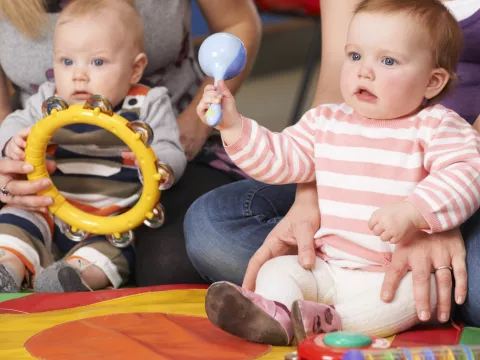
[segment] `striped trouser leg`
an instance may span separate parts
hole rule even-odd
[[[0,211],[0,247],[13,253],[19,257],[25,265],[26,269],[26,278],[30,285],[36,273],[53,262],[54,258],[52,251],[52,244],[53,220],[50,214],[38,213],[23,209],[10,206],[5,206]]]
[[[76,258],[80,258],[94,264],[102,270],[115,288],[117,288],[128,281],[133,272],[135,259],[135,248],[131,245],[125,248],[119,248],[115,247],[103,236],[93,236],[79,243],[68,239],[60,230],[61,221],[56,221],[54,238],[55,244],[60,251],[65,254],[65,260]]]

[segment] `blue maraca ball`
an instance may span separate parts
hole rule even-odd
[[[212,35],[205,39],[200,48],[198,56],[200,65],[204,73],[208,76],[212,77],[216,80],[228,80],[238,75],[244,68],[246,61],[246,50],[242,41],[232,34],[221,32]]]

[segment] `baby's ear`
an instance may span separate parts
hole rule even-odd
[[[132,74],[131,85],[136,84],[139,82],[143,75],[143,73],[147,65],[148,61],[147,57],[145,53],[139,53],[134,60],[133,65],[133,70]]]
[[[436,68],[432,70],[431,76],[429,82],[425,91],[425,98],[431,99],[438,95],[444,88],[447,84],[450,79],[450,76],[446,69],[440,68]]]

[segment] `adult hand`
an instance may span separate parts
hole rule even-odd
[[[211,131],[210,127],[202,122],[198,117],[194,107],[193,109],[193,113],[189,106],[184,112],[180,114],[177,120],[180,132],[180,141],[185,152],[187,160],[191,160],[199,153]]]
[[[47,189],[52,183],[50,179],[43,179],[32,181],[26,180],[25,175],[33,171],[33,166],[22,161],[18,161],[5,158],[0,160],[0,187],[4,187],[8,194],[7,196],[0,192],[0,201],[4,203],[32,210],[45,212],[47,207],[53,203],[53,199],[49,196],[35,196],[37,192]],[[47,170],[52,174],[56,167],[54,162],[49,161],[47,164]]]
[[[430,281],[431,273],[443,266],[452,266],[455,280],[455,300],[457,304],[462,304],[466,298],[467,287],[466,253],[462,237],[458,229],[453,229],[442,233],[430,234],[422,233],[406,244],[401,243],[396,246],[391,263],[387,268],[381,292],[381,298],[386,302],[392,301],[401,280],[407,272],[411,268],[414,285],[414,294],[418,316],[423,321],[430,320]],[[437,316],[440,321],[444,322],[448,321],[451,307],[452,275],[450,269],[442,269],[435,272],[438,304],[437,309]]]
[[[269,260],[276,257],[286,255],[298,254],[299,263],[306,269],[310,269],[314,266],[316,259],[314,244],[314,236],[320,225],[320,213],[318,207],[315,185],[313,188],[303,188],[308,196],[301,200],[297,189],[297,196],[294,204],[283,218],[268,235],[263,244],[256,252],[249,262],[243,282],[243,287],[253,291],[255,287],[255,282],[260,268]],[[311,185],[304,184],[297,187]]]

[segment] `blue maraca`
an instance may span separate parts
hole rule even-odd
[[[214,78],[214,83],[216,87],[219,80],[228,80],[238,75],[244,68],[246,61],[246,50],[242,41],[232,34],[221,32],[212,35],[206,38],[200,47],[198,56],[200,65],[203,71],[206,75]],[[219,124],[222,117],[222,113],[220,104],[211,104],[206,114],[206,121],[208,125],[215,126]]]

